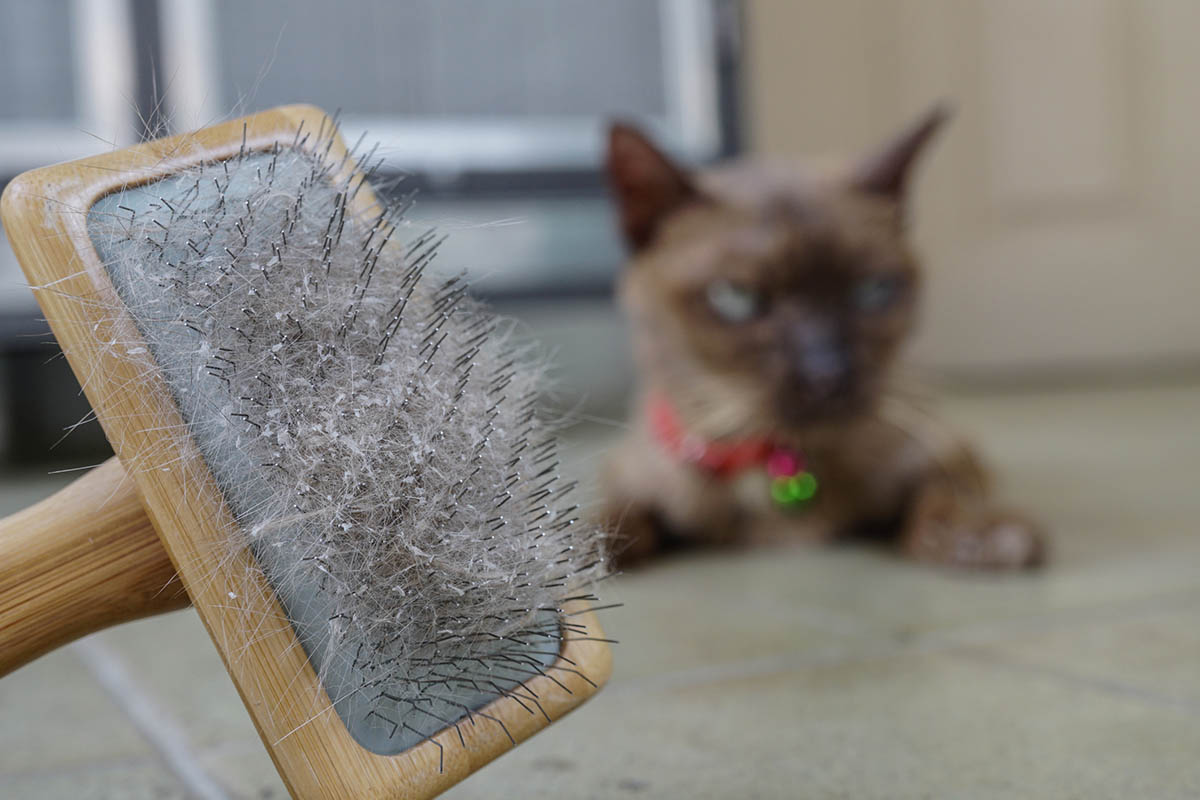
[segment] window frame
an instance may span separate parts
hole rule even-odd
[[[435,183],[448,183],[463,174],[484,172],[533,173],[593,170],[608,116],[599,113],[567,117],[513,118],[461,121],[422,117],[342,115],[341,126],[347,141],[356,141],[364,132],[388,154],[384,170],[424,175]],[[670,149],[691,161],[707,161],[724,152],[720,64],[718,56],[718,8],[714,0],[654,0],[662,17],[662,40],[665,114],[636,118]],[[164,93],[178,130],[187,130],[213,123],[228,112],[228,99],[221,97],[215,41],[215,8],[213,0],[161,0],[162,60],[169,77]]]
[[[0,175],[5,181],[21,172],[44,164],[85,157],[100,151],[134,143],[139,135],[133,103],[136,88],[133,21],[127,0],[72,0],[68,3],[76,106],[76,116],[69,120],[34,120],[0,123]]]

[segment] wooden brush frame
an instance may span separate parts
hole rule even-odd
[[[342,163],[346,148],[326,114],[312,106],[288,106],[117,152],[25,173],[8,184],[0,209],[8,237],[51,326],[137,493],[125,490],[119,464],[109,464],[92,476],[85,492],[66,490],[0,525],[0,667],[17,663],[86,630],[183,604],[177,593],[162,589],[170,579],[160,553],[150,550],[146,527],[131,503],[138,498],[223,660],[283,780],[294,796],[305,798],[430,798],[513,746],[503,728],[484,719],[459,725],[466,747],[453,726],[398,755],[378,756],[355,743],[331,704],[271,589],[246,547],[230,555],[231,514],[206,468],[195,442],[179,432],[183,423],[162,375],[101,345],[104,339],[135,343],[142,340],[111,282],[88,233],[87,214],[97,200],[113,192],[164,178],[185,168],[293,142],[299,129],[311,132],[308,148],[316,154],[318,132],[335,137],[326,159]],[[603,641],[567,640],[559,656],[557,679],[538,676],[524,683],[551,719],[557,719],[590,697],[611,673],[611,656]],[[502,697],[480,711],[499,720],[518,743],[548,723]],[[120,569],[85,545],[115,517],[123,534],[106,539],[106,552],[121,552]],[[5,565],[3,538],[15,540],[14,554],[33,547],[33,537],[17,538],[21,531],[37,529],[37,556]],[[245,586],[250,571],[260,583],[232,609],[227,587]],[[59,609],[98,607],[83,624],[75,624]],[[367,186],[355,198],[356,211],[368,210],[378,202]],[[14,644],[5,629],[38,635],[32,645]],[[123,603],[109,594],[133,590],[139,601]],[[169,448],[178,467],[162,467],[164,448]],[[580,617],[591,632],[601,630],[590,613]],[[89,565],[104,572],[105,580],[89,580]],[[248,624],[248,619],[281,621],[276,625]],[[344,159],[344,171],[353,169],[353,159]]]

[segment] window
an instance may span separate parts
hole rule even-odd
[[[294,102],[311,102],[330,110],[341,108],[348,139],[368,130],[394,167],[419,172],[442,172],[587,168],[594,165],[602,119],[612,113],[631,115],[653,126],[673,147],[698,160],[713,156],[719,145],[716,106],[714,15],[710,0],[411,0],[404,2],[373,0],[332,6],[321,0],[192,0],[170,0],[163,5],[162,27],[168,103],[183,129],[197,127],[240,107],[253,109]]]
[[[0,185],[22,171],[47,164],[78,158],[134,142],[139,132],[130,100],[133,96],[132,37],[128,4],[122,0],[0,0]],[[0,240],[0,315],[9,310],[32,310],[32,299],[23,287],[25,280],[6,241]]]
[[[622,253],[597,171],[606,120],[614,114],[645,124],[670,149],[693,161],[709,160],[721,150],[716,7],[711,0],[475,0],[369,0],[332,6],[321,0],[167,0],[161,14],[166,103],[180,129],[192,129],[229,114],[295,102],[311,102],[330,110],[341,109],[343,133],[351,143],[365,133],[392,172],[411,175],[402,188],[422,187],[410,218],[417,224],[434,224],[451,234],[439,260],[467,269],[479,293],[498,295],[606,293]]]
[[[367,0],[335,4],[310,0],[0,0],[0,181],[34,166],[70,159],[131,142],[147,128],[183,131],[283,103],[306,102],[341,111],[345,138],[379,143],[386,170],[408,176],[402,188],[421,188],[412,218],[416,224],[434,223],[451,234],[441,261],[466,267],[482,294],[604,293],[622,256],[597,170],[606,120],[613,115],[634,119],[652,131],[667,148],[694,162],[711,159],[728,143],[722,136],[721,14],[730,0]],[[8,247],[1,248],[0,309],[33,306]],[[139,121],[137,105],[155,117]]]
[[[399,190],[421,189],[410,217],[414,225],[435,225],[450,234],[438,261],[467,271],[480,292],[544,332],[564,353],[565,381],[593,400],[619,395],[625,350],[607,296],[623,254],[598,169],[606,120],[614,114],[643,124],[668,148],[689,161],[703,161],[730,151],[736,77],[736,0],[227,0],[0,0],[0,183],[27,169],[123,146],[150,132],[183,131],[283,103],[306,102],[342,112],[344,136],[379,141],[387,172],[406,175]],[[12,449],[40,459],[65,428],[88,414],[63,360],[46,362],[50,338],[9,246],[0,240],[0,438],[8,418]],[[68,441],[87,451],[89,439],[75,431]]]

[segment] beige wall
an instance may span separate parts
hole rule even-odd
[[[849,153],[875,141],[939,97],[954,100],[959,113],[925,166],[916,195],[917,238],[932,273],[925,327],[916,349],[919,361],[956,372],[1001,373],[1068,368],[1200,363],[1200,88],[1200,3],[1193,0],[747,0],[747,46],[752,142],[760,152],[779,154]]]

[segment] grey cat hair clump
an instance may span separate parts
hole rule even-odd
[[[534,675],[547,674],[564,637],[588,635],[563,610],[573,599],[594,600],[588,587],[604,575],[603,541],[598,530],[579,521],[569,484],[560,479],[553,426],[538,412],[545,367],[508,324],[469,299],[463,278],[424,275],[441,239],[432,231],[411,231],[402,218],[408,202],[360,208],[364,174],[302,140],[194,168],[116,197],[88,222],[107,268],[174,394],[191,434],[237,520],[236,538],[252,549],[343,717],[369,718],[377,735],[422,738],[467,717],[488,698],[504,696],[534,711],[537,704],[519,685]]]

